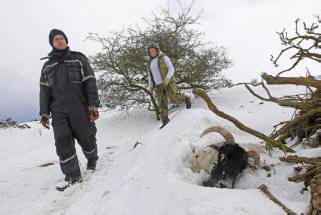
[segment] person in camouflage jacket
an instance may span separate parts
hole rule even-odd
[[[168,99],[177,106],[178,106],[185,101],[187,110],[191,108],[191,103],[190,98],[182,94],[178,94],[175,81],[175,74],[174,76],[175,71],[171,61],[169,57],[165,55],[161,52],[157,43],[152,43],[147,46],[147,52],[149,56],[150,60],[149,81],[149,87],[148,87],[151,92],[155,92],[158,108],[159,106],[160,115],[162,122],[162,126],[159,128],[162,128],[170,121],[168,117]]]

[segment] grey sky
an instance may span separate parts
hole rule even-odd
[[[51,28],[58,28],[65,32],[69,40],[69,44],[72,50],[81,51],[88,55],[92,55],[99,51],[99,45],[91,41],[84,41],[89,32],[105,34],[109,31],[119,29],[125,25],[140,23],[142,17],[149,17],[152,11],[157,9],[156,5],[168,6],[168,0],[119,0],[115,1],[107,0],[70,0],[66,1],[62,0],[49,1],[43,0],[30,0],[26,1],[13,0],[3,2],[1,6],[0,21],[1,30],[0,49],[1,58],[0,69],[1,78],[0,83],[0,120],[10,116],[20,120],[30,120],[38,117],[38,99],[40,71],[43,63],[39,59],[47,54],[51,48],[48,42],[48,34]],[[275,69],[270,62],[270,54],[276,54],[280,47],[278,38],[275,32],[282,30],[285,26],[291,33],[294,26],[294,20],[299,17],[308,21],[313,21],[313,15],[321,12],[321,0],[231,0],[227,1],[211,0],[195,0],[195,12],[204,9],[200,29],[206,33],[205,39],[216,45],[226,46],[229,51],[229,55],[235,65],[224,74],[235,82],[251,80],[259,77],[260,72],[277,73]],[[321,72],[315,67],[314,73]],[[169,6],[174,5],[170,0]]]

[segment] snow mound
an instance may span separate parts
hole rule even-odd
[[[233,214],[242,215],[272,215],[285,214],[283,210],[257,189],[262,184],[266,184],[272,193],[290,208],[298,213],[305,211],[310,199],[310,193],[299,194],[304,184],[290,182],[286,179],[294,174],[293,169],[294,165],[280,162],[279,157],[284,156],[282,152],[274,150],[271,157],[265,153],[261,153],[262,164],[272,166],[270,172],[260,169],[254,172],[249,169],[245,170],[236,184],[236,190],[201,187],[200,183],[209,176],[203,172],[194,174],[190,169],[192,148],[204,146],[224,139],[218,134],[211,133],[200,139],[201,132],[209,126],[220,125],[230,131],[240,145],[246,147],[251,143],[259,144],[260,140],[239,130],[231,123],[218,117],[209,111],[201,99],[197,98],[193,102],[193,108],[189,110],[181,108],[175,110],[169,116],[171,120],[167,126],[160,130],[154,114],[145,110],[118,111],[104,112],[97,123],[98,131],[97,135],[99,156],[96,173],[88,174],[85,169],[86,161],[77,145],[77,150],[80,161],[84,182],[61,193],[55,190],[56,184],[62,181],[63,176],[60,171],[56,155],[52,130],[45,130],[36,121],[28,124],[33,128],[22,130],[12,129],[0,130],[0,205],[2,214],[99,214],[122,215],[165,215],[169,214],[182,215],[229,215]],[[280,107],[273,104],[259,101],[248,93],[242,86],[210,92],[211,98],[221,110],[238,118],[241,122],[266,134],[271,132],[274,124],[291,117],[292,110]],[[305,156],[319,156],[320,149],[299,149],[297,154]],[[273,88],[271,92],[280,95],[304,89],[302,88]]]

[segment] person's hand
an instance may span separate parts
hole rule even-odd
[[[42,126],[48,129],[50,129],[49,124],[49,114],[45,113],[46,114],[42,114],[41,117],[40,122]]]
[[[92,123],[99,118],[99,115],[98,108],[94,106],[89,106],[88,109],[88,113],[90,122]]]
[[[167,88],[170,81],[167,77],[163,80],[163,87],[166,89]]]

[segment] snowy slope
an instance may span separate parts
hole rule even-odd
[[[213,125],[221,125],[231,131],[240,144],[260,142],[258,139],[242,132],[229,122],[216,116],[208,110],[204,102],[198,98],[193,100],[193,108],[189,110],[180,108],[170,114],[171,121],[164,129],[159,130],[160,125],[153,113],[143,110],[133,110],[128,113],[120,111],[103,112],[101,118],[97,123],[98,131],[97,135],[100,159],[95,173],[90,175],[85,171],[86,162],[79,147],[77,149],[85,182],[74,186],[64,192],[56,192],[55,187],[62,179],[55,150],[52,130],[45,130],[36,122],[29,123],[33,128],[24,130],[12,129],[0,130],[0,214],[99,214],[122,215],[229,215],[233,214],[242,215],[272,215],[285,214],[281,208],[269,200],[256,188],[262,184],[266,184],[269,188],[283,203],[296,212],[305,212],[310,196],[308,192],[300,194],[303,184],[287,182],[287,178],[293,174],[293,165],[282,163],[277,159],[284,154],[275,150],[271,157],[263,153],[261,160],[266,164],[275,164],[271,177],[267,177],[267,171],[260,169],[255,172],[247,170],[243,173],[234,190],[210,188],[199,186],[207,176],[205,173],[197,174],[190,170],[191,149],[196,146],[203,146],[222,139],[218,134],[210,134],[200,140],[199,135],[207,127]],[[234,116],[247,125],[267,134],[271,132],[274,125],[291,117],[293,111],[270,103],[263,103],[248,93],[244,87],[240,86],[220,91],[213,91],[210,95],[219,108],[225,112]],[[272,91],[275,96],[289,93],[304,92],[305,88],[291,87],[287,88],[273,87]],[[316,156],[321,153],[319,149],[299,149],[299,155]],[[38,166],[52,161],[55,164],[45,167]],[[133,149],[133,145],[138,142],[137,147]]]

